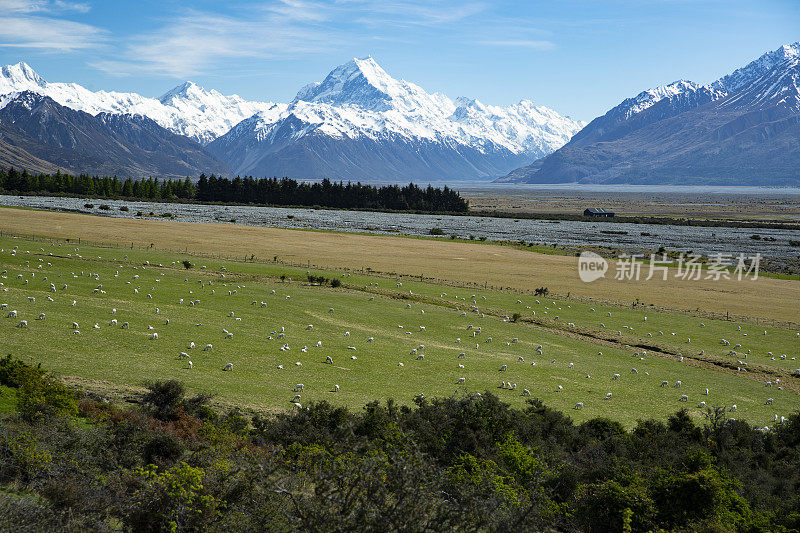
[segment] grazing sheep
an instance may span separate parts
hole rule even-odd
[[[23,320],[19,322],[16,327],[21,328],[26,328],[28,327],[28,323],[27,320]]]
[[[457,384],[464,384],[465,382],[465,378],[463,377],[459,377],[456,383]]]
[[[221,369],[224,371],[231,371],[233,367],[233,364],[229,362]]]
[[[737,409],[737,405],[735,404],[733,404],[729,409],[730,412],[735,412]]]
[[[682,386],[682,382],[679,380],[675,382],[674,387],[676,388],[680,388]]]
[[[304,390],[304,386],[302,383],[297,383],[293,389],[293,392],[301,392]]]
[[[612,399],[612,394],[613,393],[609,392],[605,394],[605,399],[608,400]]]
[[[522,394],[524,396],[531,396],[531,394],[529,390],[527,389],[523,389]]]
[[[38,316],[37,320],[44,320],[45,318],[45,313],[40,313]]]
[[[465,357],[465,352],[461,352],[460,354],[459,352],[458,359],[466,358]],[[800,374],[800,369],[798,369],[798,374]]]
[[[616,381],[620,379],[620,374],[616,373],[618,374],[613,374],[612,378],[612,381]]]
[[[159,337],[157,332],[155,332],[150,336],[150,340],[157,340]]]
[[[334,392],[339,392],[340,390],[340,388],[338,384],[334,385],[333,393]]]
[[[772,399],[774,398],[768,398],[765,403],[765,405],[773,405],[774,400]]]
[[[686,395],[681,395],[679,399],[679,401],[684,402],[688,402],[688,396]]]
[[[326,360],[325,363],[328,364],[333,364],[333,360],[332,360],[331,356],[326,356]]]
[[[499,371],[503,372],[506,371],[507,371],[507,366],[508,365],[504,364],[500,367]]]
[[[127,329],[129,327],[129,323],[127,322],[123,322],[121,326],[121,329]]]
[[[577,402],[574,407],[574,409],[578,410],[582,410],[584,407],[584,406],[583,402]]]
[[[73,322],[72,325],[72,329],[77,330],[79,329],[79,326],[77,322]]]
[[[213,351],[213,345],[211,344],[207,344],[203,349],[204,353],[206,351]]]

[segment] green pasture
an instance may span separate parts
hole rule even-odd
[[[137,386],[148,380],[178,378],[191,390],[213,393],[225,403],[266,410],[293,409],[294,386],[303,383],[300,404],[322,399],[356,408],[368,401],[390,399],[409,404],[419,393],[429,397],[494,392],[513,405],[524,405],[523,389],[578,420],[607,415],[631,427],[638,419],[664,418],[684,406],[698,419],[705,413],[701,400],[709,406],[738,406],[730,416],[765,425],[800,408],[800,398],[792,371],[800,367],[797,330],[747,322],[740,323],[651,309],[647,304],[624,308],[574,300],[437,284],[411,279],[208,258],[166,252],[82,246],[71,243],[0,238],[0,304],[5,304],[0,321],[0,355],[12,354],[68,377],[80,377],[108,387]],[[309,284],[306,278],[308,273],[342,280],[341,288]],[[653,346],[673,355],[659,356],[637,345]],[[516,313],[523,319],[515,323],[502,318]],[[779,384],[767,388],[764,381],[778,377]],[[728,360],[733,369],[708,363]],[[188,352],[193,368],[178,356]],[[516,384],[516,389],[501,388],[501,381]],[[604,336],[613,342],[592,340],[591,335]],[[5,318],[11,309],[19,313],[17,318]],[[228,362],[234,364],[231,371],[221,370]],[[26,319],[28,328],[15,326]]]

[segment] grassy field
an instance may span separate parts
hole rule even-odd
[[[313,269],[309,273],[341,279],[343,287],[315,286],[306,283],[307,269],[272,263],[256,263],[153,250],[77,246],[73,243],[4,238],[0,240],[3,287],[0,302],[7,305],[0,324],[3,351],[43,365],[84,386],[109,393],[153,379],[180,378],[191,390],[215,393],[221,402],[262,410],[291,409],[294,385],[304,383],[301,402],[324,399],[356,408],[371,400],[392,398],[407,404],[420,392],[429,397],[494,391],[511,404],[524,404],[523,388],[579,421],[604,414],[631,426],[638,418],[664,418],[685,405],[699,419],[706,411],[697,404],[738,407],[731,415],[765,425],[800,408],[799,382],[792,375],[800,342],[794,329],[718,320],[643,306],[634,308],[575,299],[539,298],[507,291],[468,289],[401,278]],[[164,223],[162,239],[170,228],[174,241],[205,238],[211,249],[218,238],[246,249],[249,244],[237,226],[198,225],[207,233],[187,224]],[[308,232],[283,232],[311,245],[327,240],[326,259],[338,245],[344,261],[353,244],[351,236]],[[79,218],[103,229],[138,221]],[[496,247],[463,244],[461,251],[493,254]],[[398,247],[427,242],[393,238]],[[373,238],[373,245],[383,255],[383,238]],[[764,385],[778,377],[782,390]],[[192,369],[177,354],[190,353]],[[139,241],[158,237],[132,232]],[[501,381],[516,384],[516,390],[499,387]],[[516,313],[522,318],[516,323],[503,319]],[[195,264],[187,271],[181,262],[185,259]],[[551,256],[527,255],[538,262]],[[78,322],[80,334],[73,333],[72,322]],[[13,308],[19,317],[4,318]],[[14,327],[26,319],[28,328]],[[210,342],[214,351],[201,351]],[[221,370],[230,361],[233,371]],[[585,409],[572,409],[579,400]],[[727,355],[736,343],[736,355]],[[758,280],[769,284],[784,280]]]
[[[684,281],[674,279],[633,282],[605,278],[590,284],[581,283],[577,276],[577,258],[540,254],[510,247],[485,244],[427,240],[391,236],[359,235],[218,224],[197,224],[175,221],[115,219],[79,214],[0,208],[0,229],[10,232],[131,245],[142,246],[242,258],[253,256],[263,261],[277,256],[282,261],[354,270],[366,269],[441,280],[526,290],[546,285],[553,293],[607,301],[616,305],[629,305],[636,300],[647,305],[725,315],[744,316],[786,322],[800,322],[797,304],[800,299],[800,283],[796,280],[761,278],[755,281]]]

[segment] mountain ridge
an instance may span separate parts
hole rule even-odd
[[[62,106],[51,98],[32,91],[24,91],[5,105],[0,112],[0,165],[18,167],[38,172],[50,172],[58,169],[74,174],[112,175],[137,178],[151,176],[170,178],[180,178],[210,171],[224,174],[228,168],[217,160],[195,141],[168,131],[149,118],[139,115],[120,115],[108,113],[91,114]]]
[[[797,185],[800,181],[800,53],[800,41],[766,53],[757,59],[708,85],[686,82],[664,86],[670,90],[650,90],[626,100],[591,122],[560,149],[530,165],[517,169],[497,181],[521,183],[620,183]],[[646,103],[639,109],[634,105],[638,98]]]

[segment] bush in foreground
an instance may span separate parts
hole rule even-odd
[[[180,382],[151,383],[138,408],[124,408],[84,398],[79,417],[65,409],[46,420],[14,413],[3,416],[0,432],[0,530],[18,530],[23,523],[35,529],[165,531],[338,531],[349,530],[372,531],[796,531],[800,521],[797,511],[800,475],[796,466],[800,451],[800,415],[769,432],[758,431],[743,422],[726,420],[712,410],[705,425],[697,426],[684,410],[665,421],[641,421],[629,432],[613,420],[598,418],[576,425],[567,416],[531,399],[524,409],[513,409],[491,393],[420,401],[411,406],[373,402],[356,411],[319,401],[291,413],[246,417],[236,410],[223,414],[207,413],[207,397],[188,398]],[[25,368],[4,359],[0,366],[0,379],[5,368]]]

